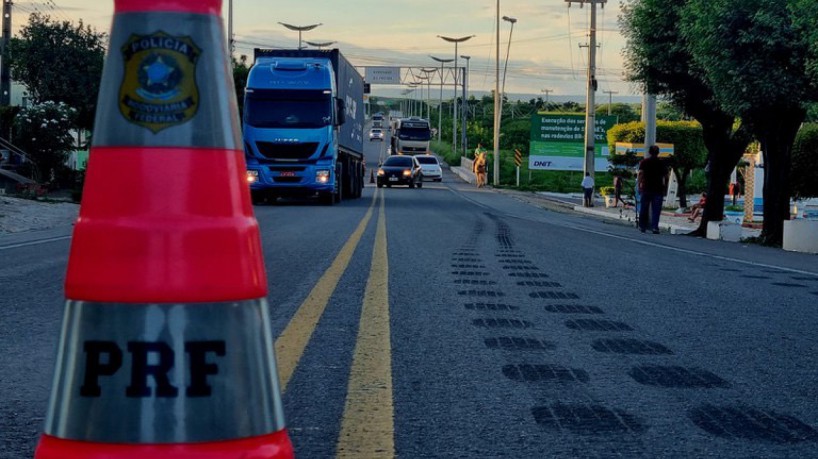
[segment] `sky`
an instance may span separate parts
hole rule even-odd
[[[251,56],[253,47],[293,48],[298,46],[298,33],[281,26],[279,22],[302,26],[319,23],[323,25],[302,34],[304,41],[323,42],[332,41],[355,66],[436,67],[440,65],[429,57],[454,58],[454,44],[443,41],[437,35],[456,37],[476,35],[458,46],[458,54],[470,56],[469,90],[488,91],[494,88],[496,0],[233,0],[234,33],[236,53]],[[569,8],[566,0],[500,0],[500,15],[518,18],[512,32],[505,88],[507,94],[533,94],[545,96],[543,89],[551,89],[550,97],[585,95],[588,49],[579,46],[588,42],[589,6],[582,8],[576,3]],[[608,97],[638,96],[639,87],[624,81],[622,51],[624,43],[617,23],[623,0],[608,0],[607,5],[598,11],[598,30],[597,77],[599,84],[596,103],[604,103]],[[102,31],[109,31],[113,11],[113,0],[19,0],[13,6],[13,29],[17,30],[26,23],[28,14],[34,11],[44,12],[58,19],[84,22]],[[500,21],[500,58],[501,74],[509,43],[510,23]],[[374,95],[397,87],[373,86]],[[227,17],[228,0],[224,0],[223,17]],[[617,91],[614,96],[603,91]]]

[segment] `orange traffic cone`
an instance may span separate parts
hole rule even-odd
[[[231,73],[220,14],[223,0],[115,0],[115,13],[103,75],[82,207],[74,231],[65,284],[67,301],[45,430],[34,456],[38,459],[290,458],[294,454],[285,428],[266,296],[267,288],[258,227],[251,206]]]

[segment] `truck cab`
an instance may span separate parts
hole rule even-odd
[[[336,71],[329,56],[258,56],[250,71],[245,92],[243,119],[243,133],[248,178],[253,202],[270,201],[280,196],[317,196],[330,203],[339,202],[345,187],[349,197],[357,197],[354,187],[363,182],[349,156],[363,151],[343,147],[339,142],[339,132],[347,120],[345,102],[338,88]],[[357,181],[354,185],[348,184],[350,180]]]

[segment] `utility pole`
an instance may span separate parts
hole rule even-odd
[[[463,157],[467,157],[467,152],[468,148],[467,143],[467,122],[468,110],[467,92],[469,68],[469,64],[471,56],[467,55],[461,55],[460,57],[466,60],[466,66],[464,70],[463,81],[463,91],[461,115],[462,121],[462,132],[461,141],[463,149]]]
[[[6,58],[10,41],[11,35],[12,5],[12,0],[3,0],[2,37],[2,44],[0,47],[0,52],[2,52],[2,61],[0,61],[0,106],[10,106],[10,93],[11,81],[9,64]]]
[[[611,116],[612,99],[612,95],[614,94],[618,94],[618,92],[616,91],[609,90],[607,91],[603,91],[604,93],[609,95],[608,113],[608,116]]]
[[[228,39],[227,43],[228,47],[228,54],[232,60],[234,50],[233,29],[233,0],[229,0],[228,5]]]
[[[494,186],[498,186],[500,173],[499,160],[500,112],[501,108],[500,83],[499,63],[500,57],[500,0],[496,0],[496,27],[495,25],[496,36],[495,42],[496,46],[495,84],[494,99],[494,107],[493,152],[494,156],[493,161],[493,182]]]
[[[645,124],[645,153],[646,155],[649,148],[656,143],[656,95],[645,94],[643,95],[642,114],[641,119]]]
[[[603,8],[607,0],[565,0],[570,7],[573,3],[579,3],[581,8],[587,3],[591,9],[590,18],[591,18],[589,34],[588,57],[589,64],[587,78],[586,114],[585,129],[585,141],[584,172],[588,173],[593,178],[595,173],[595,94],[598,84],[596,78],[596,57],[597,43],[596,39],[597,23],[597,13],[596,8],[597,4],[601,4]]]
[[[551,89],[542,89],[541,92],[546,94],[545,103],[545,108],[546,112],[548,110],[549,98],[549,94],[555,91]]]

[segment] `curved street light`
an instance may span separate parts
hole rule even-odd
[[[322,48],[328,47],[336,43],[336,41],[321,42],[317,42],[305,41],[306,44],[311,46],[316,47],[319,49],[324,49]]]
[[[458,78],[458,47],[459,43],[464,42],[476,36],[474,35],[465,36],[457,38],[438,35],[436,36],[444,40],[455,44],[454,63],[454,87],[453,110],[453,140],[452,145],[453,153],[457,151],[457,100]]]
[[[464,75],[463,88],[463,99],[462,124],[461,141],[463,149],[463,156],[467,158],[468,149],[467,140],[467,119],[469,114],[468,109],[469,105],[468,100],[468,88],[470,68],[470,62],[471,56],[467,55],[460,55],[460,57],[466,60],[466,67]]]
[[[302,49],[302,32],[312,30],[319,26],[324,24],[320,23],[304,26],[298,26],[281,22],[277,22],[281,25],[285,27],[290,30],[298,31],[299,37],[298,50]]]
[[[441,64],[440,71],[440,98],[438,110],[439,114],[438,138],[438,142],[442,141],[441,140],[442,130],[442,110],[443,108],[442,103],[443,85],[444,73],[443,75],[444,63],[454,62],[454,59],[444,59],[433,56],[429,56],[434,60]]]
[[[510,23],[511,25],[509,36],[509,39],[507,47],[507,53],[504,66],[502,85],[502,89],[501,93],[504,97],[505,93],[505,85],[507,70],[508,61],[510,52],[511,40],[513,32],[514,25],[517,21],[517,19],[512,17],[507,16],[503,16],[502,19]]]

